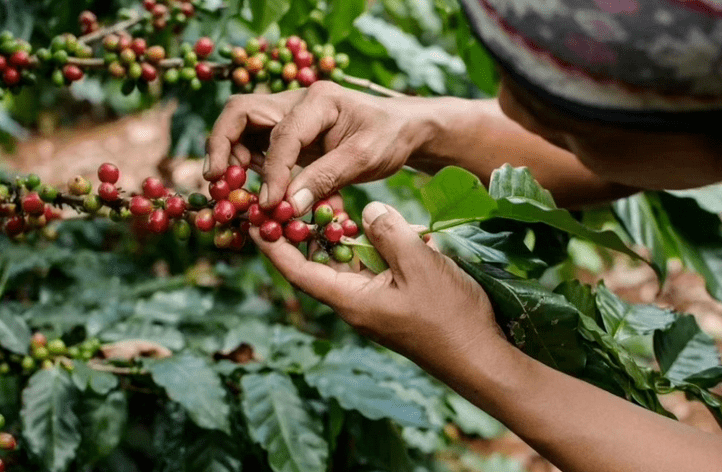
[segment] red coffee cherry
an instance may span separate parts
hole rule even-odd
[[[129,209],[132,215],[137,216],[142,216],[149,215],[153,211],[154,207],[152,202],[147,198],[143,196],[137,195],[132,197],[129,205]]]
[[[103,201],[109,202],[113,202],[117,200],[119,196],[119,193],[117,188],[114,184],[106,182],[102,182],[98,188],[98,194]]]
[[[178,196],[171,196],[166,200],[165,205],[165,210],[169,218],[178,218],[182,217],[186,210],[187,205],[185,201],[182,197]]]
[[[246,241],[246,237],[244,233],[240,230],[232,230],[233,238],[229,248],[236,250],[240,250],[244,245]]]
[[[3,73],[3,79],[4,83],[8,86],[12,86],[16,85],[20,82],[21,78],[20,74],[18,70],[12,67],[7,67]]]
[[[207,63],[203,62],[199,62],[195,67],[197,79],[204,81],[208,81],[212,80],[214,75],[211,66]]]
[[[297,79],[300,84],[304,87],[308,87],[317,81],[317,77],[314,71],[310,67],[306,67],[299,70],[297,75]]]
[[[229,187],[232,191],[238,189],[244,185],[246,181],[247,177],[246,172],[241,166],[235,165],[231,165],[225,170],[224,180],[228,183]]]
[[[118,167],[111,163],[105,163],[98,167],[98,177],[101,182],[105,182],[113,184],[117,183],[119,176],[119,171]]]
[[[271,215],[274,220],[280,223],[284,223],[291,219],[294,215],[294,210],[292,206],[289,202],[285,201],[281,201],[273,210]]]
[[[213,210],[213,214],[215,221],[221,224],[225,224],[231,221],[235,215],[236,210],[232,203],[227,200],[219,200],[216,204]]]
[[[162,4],[157,4],[155,5],[154,5],[151,11],[152,15],[156,18],[156,20],[164,18],[168,12],[168,10],[166,6]]]
[[[47,343],[47,337],[41,332],[36,332],[32,335],[31,342],[31,347],[45,347]]]
[[[350,218],[349,217],[349,216],[344,210],[340,209],[335,209],[334,212],[334,220],[340,223],[342,223]]]
[[[147,44],[145,39],[141,38],[136,38],[132,40],[130,47],[135,53],[138,57],[143,56],[146,52],[147,48]]]
[[[334,243],[338,243],[344,235],[344,230],[340,223],[333,222],[329,224],[324,228],[324,235],[329,242]]]
[[[277,221],[273,220],[266,220],[260,227],[260,234],[262,238],[266,241],[270,242],[274,242],[279,240],[283,234],[283,231],[281,226]]]
[[[189,2],[183,2],[180,6],[181,13],[183,13],[184,14],[186,18],[192,18],[195,14],[195,8],[193,4]]]
[[[85,10],[80,13],[79,18],[79,23],[85,25],[89,25],[94,23],[97,22],[97,16],[93,13],[91,11]]]
[[[30,62],[30,57],[27,51],[21,50],[12,54],[9,59],[9,63],[19,68],[27,68]]]
[[[350,237],[354,237],[359,233],[359,228],[356,222],[350,219],[346,219],[340,223],[342,227],[344,232],[344,236]]]
[[[6,69],[7,65],[7,60],[5,57],[5,56],[0,55],[0,71],[4,71]]]
[[[157,63],[165,59],[166,55],[165,49],[161,46],[156,45],[148,48],[146,52],[146,59],[150,62]]]
[[[225,180],[221,179],[216,181],[209,184],[209,192],[212,198],[217,201],[227,199],[231,190],[229,184]]]
[[[257,203],[253,203],[248,210],[248,218],[250,223],[254,226],[260,226],[269,219],[268,215],[263,211]]]
[[[213,214],[213,210],[207,208],[199,211],[195,218],[194,224],[200,231],[207,232],[211,231],[215,225],[215,220]]]
[[[0,432],[0,449],[7,450],[15,450],[17,446],[17,442],[13,435],[9,433],[5,432]]]
[[[264,37],[261,36],[256,38],[258,42],[260,52],[265,52],[268,50],[269,46],[268,40]]]
[[[5,231],[8,236],[12,237],[16,236],[20,234],[24,231],[25,225],[25,221],[23,217],[18,215],[12,217],[7,220],[5,227]]]
[[[157,178],[153,177],[148,177],[143,181],[142,186],[143,193],[146,198],[154,199],[161,198],[166,194],[166,190],[164,186],[161,181]]]
[[[242,213],[247,211],[253,202],[253,197],[251,193],[244,189],[238,188],[238,189],[231,191],[228,197],[228,199],[234,206],[237,212]]]
[[[202,59],[210,56],[213,51],[214,47],[214,43],[210,38],[206,37],[201,37],[196,43],[194,49],[197,56]]]
[[[305,241],[309,238],[310,234],[310,229],[308,225],[304,222],[300,220],[295,220],[288,223],[284,228],[284,236],[290,241],[294,243],[300,243]]]
[[[294,57],[301,49],[302,45],[302,41],[300,37],[296,36],[291,36],[287,39],[286,43],[286,47],[294,54]]]
[[[295,54],[295,59],[294,61],[300,70],[301,69],[313,66],[313,54],[308,51],[302,50]]]
[[[70,64],[66,64],[63,68],[63,75],[68,81],[73,82],[81,80],[84,76],[84,72],[77,66]]]
[[[157,79],[157,69],[149,63],[142,63],[141,66],[141,78],[147,82],[151,82]]]
[[[167,214],[165,210],[160,209],[156,209],[150,214],[148,222],[148,229],[152,232],[157,234],[161,234],[166,232],[169,228],[169,219]]]
[[[22,198],[21,204],[24,212],[28,214],[38,216],[43,214],[45,209],[45,202],[42,200],[37,192],[30,192]]]
[[[152,12],[155,7],[157,3],[156,0],[144,0],[143,2],[143,6],[147,11]]]

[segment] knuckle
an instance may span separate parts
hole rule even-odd
[[[373,233],[378,236],[383,236],[392,234],[396,232],[399,228],[399,221],[390,214],[386,214],[379,217],[374,220],[371,225],[370,228]]]
[[[319,169],[314,176],[314,181],[317,191],[325,196],[329,195],[336,187],[337,183],[337,177],[328,169]]]
[[[308,88],[308,97],[324,96],[328,96],[337,92],[339,86],[333,82],[326,80],[322,80],[312,83]]]

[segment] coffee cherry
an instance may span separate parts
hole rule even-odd
[[[24,182],[24,186],[29,190],[33,190],[41,184],[41,180],[40,177],[36,174],[30,174],[25,178]]]
[[[231,190],[229,184],[225,180],[221,179],[216,181],[209,184],[209,192],[212,198],[217,201],[227,199]]]
[[[147,11],[152,12],[155,7],[157,3],[156,0],[143,0],[143,6]]]
[[[68,64],[63,67],[63,74],[66,80],[73,82],[81,80],[84,76],[84,72],[77,66],[70,64]]]
[[[333,219],[333,210],[329,204],[325,203],[326,204],[319,205],[314,211],[314,221],[318,226],[322,227],[328,225]]]
[[[157,63],[165,59],[166,55],[165,49],[162,46],[156,45],[148,48],[146,52],[146,58],[149,62],[158,64]]]
[[[147,82],[151,82],[157,79],[157,71],[155,67],[148,63],[141,63],[141,78]]]
[[[110,75],[116,78],[124,78],[127,72],[126,68],[118,61],[115,61],[110,63],[108,67],[108,71]]]
[[[235,208],[231,202],[227,200],[221,200],[216,203],[213,210],[213,214],[215,221],[221,224],[225,224],[231,221],[235,215],[236,211]]]
[[[298,72],[298,68],[295,63],[286,63],[282,71],[282,76],[283,80],[287,82],[291,82],[296,79]]]
[[[298,53],[301,49],[302,41],[300,37],[296,36],[290,36],[287,41],[286,43],[286,47],[291,51],[294,56],[298,54]]]
[[[334,221],[341,223],[349,219],[349,215],[342,209],[334,209]]]
[[[267,51],[269,47],[269,43],[267,39],[265,37],[261,36],[257,38],[256,38],[258,42],[259,46],[259,51],[261,52],[265,52]]]
[[[44,184],[40,188],[40,197],[44,202],[51,203],[57,199],[58,193],[57,189],[49,185]]]
[[[205,195],[198,193],[191,193],[188,198],[188,202],[191,208],[196,209],[200,209],[204,207],[208,204],[208,199]]]
[[[169,219],[167,214],[165,210],[159,209],[155,209],[150,215],[148,221],[148,229],[152,232],[157,234],[161,234],[165,232],[169,229]]]
[[[4,428],[6,423],[5,417],[1,414],[0,415],[0,429]]]
[[[339,242],[344,235],[344,230],[340,223],[334,222],[330,222],[324,229],[324,235],[327,240],[331,243],[335,243]]]
[[[8,236],[12,237],[16,236],[20,234],[24,231],[25,227],[25,220],[20,216],[13,216],[6,221],[5,228],[5,232]]]
[[[113,184],[117,183],[119,176],[119,169],[114,165],[110,163],[103,163],[98,169],[98,177],[101,182],[105,182]]]
[[[224,179],[228,184],[231,191],[238,189],[244,185],[247,177],[245,169],[240,166],[236,165],[230,165],[226,170],[224,175]]]
[[[180,77],[180,72],[176,69],[168,69],[164,74],[163,79],[166,83],[172,85],[177,83]]]
[[[280,223],[284,223],[291,219],[294,215],[294,210],[292,206],[289,202],[284,200],[279,203],[272,211],[271,216],[274,220]]]
[[[22,198],[21,206],[24,212],[33,215],[43,215],[45,207],[45,202],[42,200],[37,192],[30,192]]]
[[[233,64],[239,66],[243,66],[246,62],[248,58],[248,55],[245,49],[241,47],[232,48],[230,57]]]
[[[335,68],[330,75],[331,80],[332,80],[337,83],[343,83],[345,80],[345,75],[343,71],[339,68]]]
[[[71,194],[78,196],[88,194],[92,190],[92,186],[90,182],[80,176],[76,176],[68,182],[68,187]]]
[[[3,73],[3,79],[4,83],[8,86],[13,86],[18,84],[21,80],[21,76],[18,70],[12,67],[7,67]]]
[[[209,64],[204,62],[199,62],[195,67],[196,75],[198,79],[204,81],[208,81],[212,80],[214,75],[213,70]]]
[[[319,61],[319,70],[327,74],[331,74],[335,70],[336,66],[334,58],[329,56],[324,56]]]
[[[335,56],[335,62],[337,67],[341,69],[345,69],[349,66],[350,62],[350,59],[348,55],[344,53],[340,53]]]
[[[232,243],[233,239],[233,233],[231,229],[227,228],[216,228],[214,239],[214,245],[220,249],[224,249],[230,247]]]
[[[240,68],[233,69],[232,76],[232,80],[236,86],[241,87],[248,85],[250,83],[251,79],[249,72],[244,68]]]
[[[47,337],[41,332],[36,332],[32,335],[30,343],[31,347],[35,348],[40,347],[45,347],[47,344]]]
[[[352,249],[348,246],[344,245],[336,245],[332,251],[333,257],[337,262],[344,263],[350,262],[353,258],[353,253]]]
[[[158,4],[154,5],[151,11],[152,15],[157,19],[155,20],[163,19],[167,15],[168,11],[167,7],[165,5],[161,4]],[[163,29],[161,28],[156,28],[159,29]]]
[[[135,53],[138,57],[143,56],[146,52],[147,48],[147,44],[145,39],[141,38],[136,38],[132,40],[130,47]]]
[[[118,51],[119,40],[118,36],[114,34],[106,35],[103,41],[103,47],[108,51]]]
[[[257,75],[263,70],[264,66],[262,59],[258,56],[249,57],[246,63],[246,68],[251,75]]]
[[[261,51],[261,46],[259,40],[256,38],[250,38],[247,42],[245,47],[246,51],[249,55],[253,55]]]
[[[348,219],[340,223],[342,227],[344,232],[344,236],[350,237],[354,237],[359,233],[359,228],[356,222],[350,219]]]
[[[180,4],[181,13],[187,18],[192,18],[195,14],[195,8],[193,4],[189,2],[185,2]]]
[[[107,202],[113,202],[117,200],[119,196],[119,193],[117,188],[114,184],[106,182],[102,182],[98,188],[98,194],[100,198]]]
[[[260,226],[270,218],[260,207],[259,203],[253,203],[248,210],[248,219],[250,223],[254,226]]]
[[[88,25],[97,22],[97,17],[93,12],[86,10],[81,12],[78,19],[80,24]]]
[[[297,75],[297,79],[301,86],[308,87],[318,80],[315,73],[310,67],[306,67],[299,70]]]
[[[327,264],[330,262],[330,258],[329,253],[322,249],[318,249],[313,253],[311,258],[313,262],[319,263],[322,264]]]
[[[212,230],[215,225],[215,221],[214,217],[213,210],[206,208],[198,212],[195,218],[194,224],[200,231],[204,232],[208,232]]]
[[[169,218],[178,218],[182,217],[186,210],[186,204],[183,198],[179,196],[171,196],[166,200],[165,205],[165,210]]]
[[[244,233],[240,230],[232,230],[232,240],[230,246],[231,249],[238,250],[242,249],[246,241],[246,237]]]
[[[173,233],[176,238],[180,240],[186,240],[190,238],[191,232],[191,228],[189,224],[186,220],[180,219],[175,222],[173,226]]]
[[[83,199],[83,207],[87,213],[96,213],[102,206],[102,202],[100,198],[96,195],[86,195]]]
[[[233,205],[237,212],[240,213],[247,211],[253,202],[252,200],[252,196],[247,190],[240,188],[234,190],[229,193],[228,199]]]
[[[137,216],[144,216],[150,214],[153,210],[153,203],[148,199],[143,196],[137,195],[132,197],[129,205],[129,209],[132,215]]]
[[[4,432],[0,432],[0,449],[5,450],[11,451],[16,449],[17,445],[16,439],[10,433]],[[33,365],[34,367],[34,360]],[[31,369],[26,369],[29,370]]]
[[[34,347],[32,350],[32,354],[35,359],[40,361],[44,360],[48,358],[50,354],[47,348],[43,346],[38,346],[40,347]]]
[[[295,62],[299,69],[310,67],[313,65],[313,58],[314,60],[313,54],[307,51],[302,50],[295,54]]]
[[[124,49],[122,49],[119,55],[119,58],[121,62],[126,64],[129,65],[134,64],[137,58],[137,57],[135,53],[132,49],[128,48]]]
[[[274,242],[279,240],[283,234],[283,231],[281,226],[277,221],[273,220],[266,220],[260,227],[259,231],[262,238],[266,241],[270,242]]]
[[[154,177],[148,177],[143,181],[142,186],[143,193],[146,198],[153,199],[161,198],[165,195],[166,191],[165,187],[159,179]]]
[[[308,225],[304,222],[300,220],[295,220],[288,223],[284,228],[284,236],[290,241],[294,243],[300,243],[305,241],[309,238],[310,234],[310,229]]]
[[[199,58],[205,58],[211,55],[213,51],[214,47],[214,43],[210,38],[206,37],[201,37],[195,44],[194,51]]]
[[[67,347],[62,339],[57,338],[52,340],[48,341],[47,348],[50,354],[55,355],[62,355],[66,353]]]
[[[27,68],[30,62],[30,55],[25,51],[21,50],[12,54],[9,59],[10,64],[19,68]]]

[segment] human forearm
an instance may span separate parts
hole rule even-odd
[[[581,164],[573,154],[526,130],[506,116],[501,110],[496,100],[466,100],[454,98],[425,99],[424,112],[416,115],[420,127],[429,138],[424,145],[411,155],[408,165],[433,174],[445,165],[457,165],[473,172],[487,184],[492,171],[505,163],[509,163],[515,166],[527,166],[542,185],[551,191],[560,206],[575,207],[597,202],[610,200],[631,194],[634,189],[602,180]]]
[[[722,470],[722,437],[708,434],[653,413],[586,383],[554,370],[530,358],[503,341],[493,340],[480,346],[466,357],[466,361],[442,373],[440,377],[472,402],[494,415],[539,452],[565,472],[630,472],[634,471],[677,472]]]

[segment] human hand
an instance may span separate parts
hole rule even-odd
[[[257,228],[251,228],[251,236],[259,247],[290,282],[308,294],[331,306],[344,320],[361,333],[413,360],[433,374],[443,377],[443,370],[470,353],[475,345],[500,338],[500,331],[495,322],[490,302],[482,288],[452,261],[427,245],[396,210],[384,204],[375,202],[368,205],[363,212],[363,225],[368,238],[388,263],[389,269],[377,275],[366,270],[351,272],[308,261],[300,251],[283,239],[271,244],[261,239]]]
[[[314,202],[326,197],[348,184],[379,179],[393,174],[405,164],[409,156],[426,139],[420,114],[424,104],[413,98],[384,99],[347,89],[328,81],[319,81],[307,89],[267,95],[252,94],[233,96],[218,119],[208,140],[208,154],[204,176],[210,180],[220,177],[231,159],[243,166],[249,166],[263,175],[264,182],[259,194],[259,202],[263,208],[272,208],[285,198],[294,206],[296,216],[306,213]],[[292,171],[296,164],[306,167],[293,177]]]

